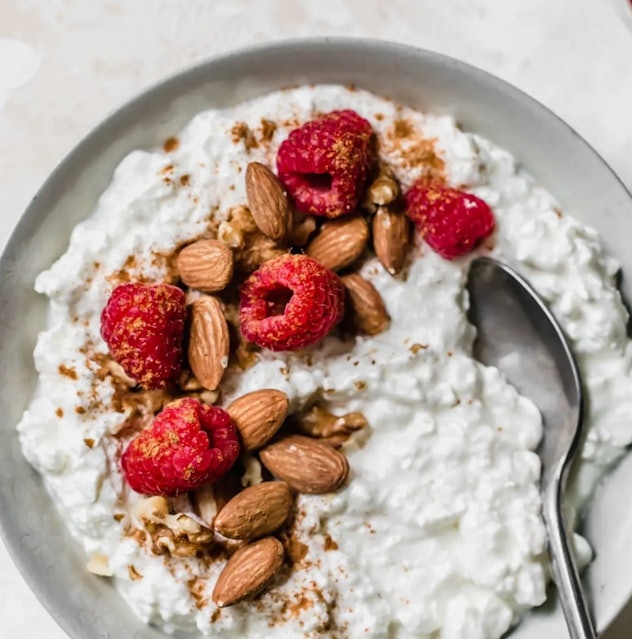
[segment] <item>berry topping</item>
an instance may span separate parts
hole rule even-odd
[[[430,180],[420,180],[412,186],[406,194],[407,214],[431,248],[445,258],[452,259],[465,254],[471,250],[483,239],[491,234],[494,229],[495,223],[492,211],[486,202],[472,194],[446,186],[439,182]]]
[[[101,334],[108,346],[111,355],[123,368],[128,375],[147,388],[162,388],[181,371],[182,343],[186,315],[185,298],[183,291],[174,286],[164,284],[148,285],[137,283],[130,283],[116,286],[101,314]]]
[[[307,123],[291,132],[288,138],[280,145],[277,155],[277,167],[279,178],[293,199],[298,210],[304,213],[335,218],[354,210],[364,189],[375,154],[372,142],[373,132],[370,123],[352,110],[332,111]]]
[[[174,495],[183,491],[194,490],[204,484],[217,481],[232,467],[239,454],[239,446],[237,432],[229,414],[221,408],[207,405],[196,399],[185,398],[170,402],[154,419],[151,425],[139,433],[130,443],[121,458],[121,465],[130,486],[139,493],[151,495]]]
[[[338,276],[315,260],[307,256],[287,254],[267,262],[250,276],[241,288],[240,312],[241,332],[247,340],[274,351],[295,350],[317,342],[330,332],[343,317],[345,293],[344,286]]]

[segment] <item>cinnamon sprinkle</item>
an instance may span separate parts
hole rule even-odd
[[[163,149],[165,153],[170,153],[178,149],[180,145],[179,139],[176,137],[169,137],[164,141],[163,145]]]
[[[273,121],[263,118],[261,120],[260,132],[261,134],[260,142],[265,144],[269,144],[277,128],[277,124]]]
[[[246,152],[258,147],[258,143],[253,132],[252,131],[245,122],[238,122],[231,128],[231,135],[233,143],[237,144],[243,141]]]
[[[62,363],[57,367],[59,374],[70,379],[74,380],[78,380],[78,375],[75,369],[66,365]]]

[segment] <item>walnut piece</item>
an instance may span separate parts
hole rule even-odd
[[[320,406],[316,405],[310,409],[294,417],[299,431],[309,436],[323,439],[336,446],[340,445],[346,441],[352,433],[368,426],[368,422],[363,414],[359,412],[351,412],[340,416],[336,416]]]
[[[151,497],[141,501],[134,510],[134,514],[141,522],[147,533],[146,539],[153,553],[158,555],[167,554],[178,556],[194,556],[205,549],[214,539],[214,532],[183,513],[169,514],[169,503],[164,497]]]

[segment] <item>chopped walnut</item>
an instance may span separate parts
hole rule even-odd
[[[295,421],[299,431],[307,435],[325,440],[332,445],[337,446],[342,445],[352,433],[368,426],[368,422],[363,414],[359,412],[352,412],[339,416],[334,415],[318,405],[296,416]]]
[[[200,401],[204,403],[209,405],[213,405],[217,400],[219,396],[219,392],[217,390],[213,391],[207,390],[203,390],[199,395]]]
[[[192,543],[206,543],[211,540],[213,536],[211,531],[206,527],[202,525],[187,515],[181,513],[168,516],[166,522],[167,527],[177,536],[182,537],[187,537]]]
[[[228,214],[226,221],[221,222],[218,229],[218,238],[226,243],[233,248],[238,249],[244,248],[247,236],[258,231],[257,226],[247,206],[238,206],[231,209]]]
[[[180,375],[178,382],[179,387],[184,391],[197,391],[202,389],[202,387],[191,371],[185,370]]]
[[[291,232],[290,243],[292,246],[299,247],[305,246],[316,229],[316,221],[314,217],[310,216],[306,216],[301,221],[296,221]]]
[[[148,541],[151,549],[156,555],[169,554],[177,556],[195,556],[214,540],[214,535],[211,530],[183,513],[169,514],[169,504],[165,498],[157,496],[141,500],[134,510],[135,517],[141,521],[144,528],[148,534]]]
[[[168,554],[176,556],[194,556],[205,549],[214,539],[213,532],[184,514],[166,516],[165,524],[146,523],[146,527],[151,539],[151,549],[156,554]]]
[[[132,415],[137,414],[143,417],[152,417],[160,411],[168,403],[174,399],[172,395],[167,391],[163,389],[158,389],[154,390],[145,390],[135,393],[128,393],[122,399],[122,403],[123,407],[131,410]]]
[[[169,514],[169,506],[166,498],[159,496],[154,496],[141,500],[136,506],[133,513],[135,517],[143,522],[159,523],[163,523]]]
[[[245,471],[241,478],[241,485],[245,488],[249,486],[257,485],[263,482],[262,465],[258,458],[252,455],[248,455],[242,460],[245,468]]]
[[[235,261],[237,270],[247,273],[251,272],[267,261],[284,253],[275,242],[260,232],[247,206],[238,206],[231,209],[226,220],[220,224],[218,231],[218,238],[228,244],[234,251]]]
[[[400,190],[396,177],[390,167],[385,162],[380,162],[377,175],[371,184],[367,188],[364,199],[361,206],[370,213],[376,213],[377,207],[392,203],[399,196]]]
[[[136,385],[136,381],[127,375],[124,370],[120,364],[113,360],[108,358],[108,359],[105,365],[108,370],[111,374],[114,379],[119,382],[131,388]]]
[[[86,565],[86,569],[91,573],[101,576],[109,577],[113,575],[113,572],[109,565],[109,558],[100,554],[94,554],[90,559]]]
[[[200,518],[209,528],[213,526],[214,519],[219,511],[218,505],[214,493],[212,486],[203,486],[193,493],[193,500],[196,512]]]
[[[255,270],[264,263],[285,253],[285,251],[279,248],[275,242],[258,231],[247,242],[243,250],[239,253],[237,257],[241,270],[247,273]]]

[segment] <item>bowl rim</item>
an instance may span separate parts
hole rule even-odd
[[[33,227],[38,225],[46,216],[48,210],[44,203],[62,177],[78,157],[88,150],[95,140],[114,130],[139,105],[147,102],[171,85],[204,75],[205,70],[245,57],[274,52],[285,52],[289,55],[310,48],[316,51],[332,46],[351,49],[372,49],[374,53],[415,55],[427,61],[441,64],[470,75],[480,84],[495,87],[507,95],[527,105],[538,115],[555,122],[556,126],[572,136],[588,153],[592,155],[619,185],[624,193],[632,200],[632,194],[599,152],[572,127],[542,103],[514,85],[481,68],[457,58],[421,47],[375,38],[335,36],[314,36],[314,37],[282,39],[235,49],[219,55],[215,55],[175,71],[153,82],[99,119],[60,160],[41,185],[23,211],[0,256],[0,272],[14,262],[18,248],[27,240]],[[12,561],[38,600],[57,623],[73,639],[80,639],[79,628],[72,611],[63,609],[58,604],[53,592],[40,583],[37,572],[25,561],[19,546],[19,531],[11,525],[9,513],[0,510],[0,537],[4,542]],[[620,607],[605,622],[609,624]]]

